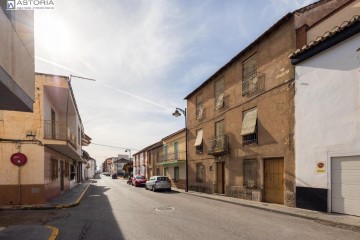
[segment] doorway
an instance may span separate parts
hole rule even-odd
[[[60,182],[61,192],[64,191],[64,173],[65,175],[64,166],[64,161],[60,161]]]
[[[282,158],[275,158],[273,159],[265,159],[264,164],[264,198],[265,202],[281,204],[284,204],[284,162]]]
[[[224,194],[225,192],[225,187],[224,183],[225,175],[225,171],[224,162],[217,162],[216,165],[216,183],[216,193],[220,194]]]

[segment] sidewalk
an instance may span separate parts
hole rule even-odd
[[[0,206],[0,209],[5,210],[37,210],[44,209],[42,210],[68,208],[78,206],[83,197],[87,190],[90,186],[93,180],[87,180],[62,194],[48,203],[39,205],[20,205],[4,206]],[[57,239],[60,231],[56,228],[51,226],[41,225],[14,225],[16,226],[2,227],[0,225],[0,240],[35,240],[44,239],[53,240]]]
[[[313,220],[322,224],[349,230],[360,232],[360,217],[340,214],[332,213],[327,213],[321,212],[298,208],[288,207],[283,205],[267,203],[263,202],[258,202],[236,198],[228,197],[223,195],[211,194],[190,191],[186,192],[182,189],[173,189],[185,194],[193,195],[193,196],[205,198],[228,203],[259,209],[292,216],[306,219]]]

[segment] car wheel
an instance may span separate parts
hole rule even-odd
[[[148,190],[146,183],[145,185],[145,190]]]
[[[151,191],[156,192],[155,186],[153,184],[152,189],[153,190]]]

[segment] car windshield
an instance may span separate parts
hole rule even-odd
[[[145,177],[143,176],[136,176],[136,179],[145,179]]]
[[[170,180],[166,177],[158,177],[157,180],[163,181],[167,181]]]

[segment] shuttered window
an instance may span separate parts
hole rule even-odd
[[[243,62],[243,70],[242,89],[243,95],[244,95],[253,91],[256,90],[256,86],[257,78],[256,80],[257,72],[257,61],[256,54],[250,57],[250,58]]]
[[[215,110],[217,110],[223,107],[224,105],[224,80],[223,78],[219,80],[215,83]]]

